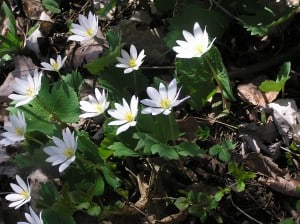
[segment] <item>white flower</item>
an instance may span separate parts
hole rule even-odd
[[[32,77],[28,72],[28,75],[23,79],[15,78],[15,82],[11,85],[11,89],[18,94],[11,94],[7,97],[17,102],[15,106],[16,107],[27,104],[31,101],[37,96],[39,91],[41,87],[41,83],[42,73],[39,73],[36,69],[34,72],[34,76]]]
[[[30,213],[25,213],[26,220],[29,222],[17,222],[17,224],[43,224],[42,215],[41,217],[42,213],[41,211],[39,215],[39,216],[35,213],[33,209],[29,206],[29,209]]]
[[[144,108],[141,113],[144,114],[148,114],[157,115],[161,113],[165,115],[169,115],[171,112],[172,107],[174,107],[178,105],[185,100],[189,98],[189,96],[186,97],[180,100],[177,100],[180,93],[180,88],[177,93],[177,86],[176,79],[173,79],[169,84],[167,88],[166,87],[163,83],[160,83],[159,87],[159,91],[152,87],[148,87],[146,91],[150,99],[145,99],[141,100],[141,103],[149,107]]]
[[[124,73],[129,73],[133,71],[134,70],[138,70],[141,65],[143,62],[143,60],[146,55],[144,54],[144,50],[142,50],[138,55],[136,47],[133,45],[131,45],[130,48],[130,54],[128,54],[128,52],[122,49],[121,52],[122,57],[117,57],[119,64],[117,64],[114,66],[121,68],[125,68]]]
[[[176,41],[179,46],[177,46],[173,47],[173,50],[177,53],[176,57],[179,58],[187,58],[200,57],[210,49],[215,39],[214,37],[213,41],[209,44],[208,32],[207,34],[206,29],[206,27],[203,32],[199,24],[196,22],[193,29],[194,35],[187,31],[183,30],[183,35],[186,41],[178,40]]]
[[[59,71],[63,65],[67,57],[66,55],[63,59],[62,59],[60,55],[58,55],[57,58],[57,60],[55,60],[52,58],[50,58],[50,63],[43,62],[40,64],[44,67],[42,69],[50,71],[60,72]]]
[[[27,182],[27,186],[26,184],[20,176],[16,175],[16,180],[18,184],[10,183],[11,188],[12,188],[15,193],[8,194],[5,198],[6,200],[11,201],[13,202],[9,204],[9,207],[15,207],[15,209],[17,209],[23,205],[27,203],[31,200],[31,187]]]
[[[117,130],[116,134],[118,135],[119,134],[125,131],[130,127],[136,125],[136,123],[135,119],[137,115],[138,111],[138,99],[136,96],[132,96],[131,100],[130,105],[130,107],[124,98],[123,99],[123,105],[119,104],[120,103],[115,103],[115,108],[117,109],[112,109],[108,110],[108,113],[114,118],[118,120],[113,121],[108,124],[109,125],[121,125]]]
[[[81,114],[79,117],[83,118],[94,117],[99,115],[103,113],[108,108],[109,104],[109,102],[107,102],[107,94],[104,89],[103,91],[102,89],[102,95],[101,92],[98,90],[100,89],[95,88],[95,97],[91,95],[88,95],[88,101],[80,101],[80,109],[86,112],[86,113]]]
[[[10,124],[8,124],[4,125],[4,128],[7,132],[2,133],[1,136],[5,137],[0,142],[0,144],[6,145],[5,146],[14,144],[14,143],[22,141],[25,137],[24,136],[26,132],[26,123],[25,119],[24,114],[18,111],[17,115],[11,114],[9,116]]]
[[[63,140],[60,139],[54,136],[53,137],[53,142],[57,145],[55,146],[49,146],[44,148],[43,151],[51,157],[46,158],[46,162],[48,162],[52,163],[52,167],[53,166],[60,164],[59,168],[59,172],[63,172],[71,163],[75,161],[75,153],[77,149],[77,136],[75,139],[74,135],[74,131],[72,134],[68,127],[66,129],[62,131]]]
[[[93,38],[97,34],[98,28],[98,17],[89,12],[88,17],[86,17],[83,15],[79,14],[78,18],[79,24],[72,23],[72,27],[71,32],[75,33],[69,37],[68,40],[79,41],[87,41]]]

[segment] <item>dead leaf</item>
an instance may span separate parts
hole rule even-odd
[[[40,17],[42,12],[44,11],[44,9],[40,0],[24,0],[22,1],[23,5],[23,9],[26,16],[31,19],[35,20],[39,20]]]
[[[259,90],[258,86],[252,83],[246,83],[248,84],[244,84],[238,85],[237,90],[238,90],[238,94],[242,100],[246,102],[256,106],[260,106],[264,107],[265,106],[269,103],[274,101],[277,98],[278,92],[266,92],[266,93]]]
[[[188,138],[187,139],[192,141],[193,140],[197,137],[198,124],[197,120],[193,117],[186,117],[186,118],[179,120],[177,120],[177,123],[179,127],[179,129],[185,133],[184,137]]]

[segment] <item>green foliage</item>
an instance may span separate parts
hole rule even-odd
[[[187,209],[189,214],[193,215],[199,218],[200,222],[204,223],[207,219],[210,216],[214,217],[215,221],[218,223],[223,223],[221,216],[219,215],[218,214],[216,210],[218,206],[219,202],[223,197],[224,195],[230,192],[230,188],[223,188],[215,194],[216,195],[203,193],[204,192],[189,191],[186,197],[180,197],[175,200],[174,205],[181,211],[185,210]]]
[[[230,100],[235,100],[231,89],[230,82],[226,69],[222,61],[222,58],[217,48],[212,46],[210,50],[203,55],[203,56],[199,58],[185,59],[176,59],[176,72],[177,78],[182,86],[183,90],[186,94],[190,96],[189,101],[192,107],[196,110],[201,110],[206,103],[216,92],[218,86],[222,89],[222,93],[224,97]]]
[[[226,0],[221,3],[223,7],[225,7],[228,11],[232,12],[238,12],[238,17],[240,21],[239,21],[243,27],[253,35],[257,35],[262,36],[266,35],[271,29],[288,20],[291,16],[295,14],[295,8],[289,7],[284,3],[279,6],[280,10],[276,8],[279,3],[270,3],[261,1],[245,0],[241,1],[237,0],[231,1],[233,0]]]
[[[76,70],[64,76],[62,76],[63,81],[69,86],[74,89],[75,93],[76,92],[78,96],[79,95],[79,91],[81,88],[84,82],[84,81],[80,73]]]
[[[214,156],[218,155],[218,157],[221,161],[225,162],[229,162],[231,158],[231,151],[237,146],[231,140],[227,140],[221,144],[216,144],[209,148],[209,154],[213,156]]]
[[[76,223],[72,216],[72,213],[65,213],[59,208],[53,207],[55,208],[51,208],[45,209],[43,211],[43,219],[45,224],[61,223],[76,224]]]
[[[42,0],[42,5],[48,10],[53,13],[61,13],[60,7],[57,1],[55,0]]]
[[[131,149],[127,147],[121,142],[114,142],[113,144],[108,147],[110,149],[114,151],[113,155],[116,157],[138,157],[139,155],[138,153]]]
[[[198,136],[200,140],[204,141],[208,139],[210,136],[210,130],[208,126],[199,126],[197,132],[197,136]]]
[[[244,191],[245,187],[245,181],[252,179],[256,177],[256,174],[252,172],[250,172],[244,171],[244,168],[242,164],[239,166],[237,163],[233,162],[229,162],[228,167],[229,173],[233,175],[236,181],[236,188],[237,192],[241,192]]]
[[[23,41],[19,38],[17,32],[16,21],[12,12],[10,8],[6,3],[4,0],[1,5],[0,12],[0,17],[4,18],[7,17],[8,19],[8,23],[7,25],[8,31],[5,35],[5,36],[0,35],[0,58],[2,58],[6,56],[4,55],[8,55],[12,56],[16,54],[21,50],[23,45]]]
[[[290,78],[289,73],[290,75],[291,67],[291,63],[289,62],[285,62],[280,68],[280,69],[277,75],[276,81],[271,80],[267,80],[261,83],[259,87],[260,90],[266,92],[272,92],[272,91],[276,92],[280,92],[280,91],[284,92],[284,88],[286,83]]]
[[[280,224],[296,224],[295,220],[293,219],[286,219],[282,221],[281,220]]]
[[[58,82],[51,85],[47,79],[43,77],[41,89],[37,97],[28,104],[17,108],[24,113],[26,118],[27,124],[27,131],[40,131],[46,134],[51,135],[57,132],[58,127],[60,123],[68,123],[77,122],[79,119],[79,103],[77,95],[74,90],[64,82]],[[18,109],[10,107],[9,110],[11,111],[15,111]]]
[[[87,68],[90,73],[94,75],[98,74],[106,68],[111,66],[115,64],[116,62],[116,57],[120,55],[120,52],[123,47],[123,45],[120,45],[115,48],[107,52],[107,54],[102,56],[95,60],[85,65],[84,67]]]
[[[60,196],[58,191],[56,187],[55,187],[53,183],[49,182],[42,184],[40,188],[39,194],[40,196],[38,202],[37,200],[37,204],[41,206],[42,207],[50,207],[58,200],[60,200]]]
[[[156,152],[159,156],[164,157],[170,159],[178,159],[179,155],[178,154],[174,148],[166,144],[164,144],[152,137],[148,134],[146,133],[138,132],[133,135],[133,138],[138,139],[138,141],[137,145],[135,149],[137,151],[141,151],[142,154],[149,155],[156,154]]]

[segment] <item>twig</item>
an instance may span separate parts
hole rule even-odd
[[[237,210],[250,219],[255,222],[259,224],[263,224],[263,223],[254,218],[248,214],[236,205],[235,204],[232,199],[231,197],[230,200],[232,204]]]
[[[205,121],[210,121],[221,124],[230,128],[237,130],[238,128],[232,125],[216,120],[218,119],[210,118],[202,118],[198,117],[195,119]]]
[[[145,212],[144,212],[136,206],[131,202],[126,202],[128,203],[130,207],[132,207],[139,213],[144,216],[144,217],[149,224],[154,224],[147,216]]]

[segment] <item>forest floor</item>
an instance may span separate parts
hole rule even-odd
[[[281,101],[283,113],[292,114],[295,124],[300,123],[294,116],[300,101],[300,15],[296,14],[289,22],[275,30],[264,40],[260,37],[250,35],[245,29],[235,24],[230,25],[223,37],[215,42],[221,53],[231,81],[236,99],[230,106],[230,112],[224,116],[220,116],[222,109],[214,103],[219,102],[221,98],[219,93],[198,113],[187,108],[182,108],[175,113],[180,130],[186,134],[181,138],[195,141],[202,148],[206,150],[210,147],[230,139],[237,145],[231,153],[232,161],[242,165],[245,171],[256,173],[256,177],[246,181],[245,191],[239,192],[234,189],[221,200],[217,209],[211,213],[205,223],[216,223],[215,214],[221,216],[224,223],[236,224],[257,223],[278,223],[287,219],[293,219],[300,223],[300,212],[295,208],[299,197],[295,188],[300,185],[300,151],[291,151],[289,145],[298,133],[295,127],[288,127],[285,133],[278,131],[280,125],[269,110],[265,109],[269,103]],[[199,219],[185,211],[181,212],[171,203],[173,198],[180,196],[179,189],[200,191],[212,195],[221,187],[234,186],[235,180],[228,172],[228,165],[217,158],[208,154],[198,158],[185,158],[179,161],[167,161],[162,158],[135,158],[122,161],[118,160],[114,161],[120,169],[118,175],[129,190],[128,210],[116,215],[110,215],[102,221],[85,220],[85,215],[79,213],[74,215],[78,223],[110,223],[114,224],[151,223],[174,223],[193,224],[200,223]],[[100,56],[107,45],[105,40],[102,46],[83,46],[67,41],[69,31],[66,22],[77,19],[78,14],[85,14],[99,6],[90,1],[73,0],[61,2],[62,13],[50,16],[53,22],[43,21],[40,29],[43,35],[39,41],[40,53],[38,57],[32,50],[26,49],[0,68],[0,122],[1,126],[8,117],[6,109],[10,102],[7,97],[11,92],[8,87],[13,76],[21,76],[23,72],[30,70],[34,67],[40,67],[40,63],[58,54],[69,56],[64,69],[78,69],[92,87],[95,83],[95,78],[82,65]],[[167,18],[152,12],[149,6],[142,0],[138,5],[133,0],[98,20],[104,37],[107,30],[113,27],[119,27],[128,35],[123,37],[124,43],[135,43],[140,49],[144,47],[146,54],[152,49],[157,49],[157,53],[165,56],[156,60],[153,51],[145,62],[145,74],[150,78],[154,75],[168,81],[174,76],[174,53],[162,46],[164,37],[160,37],[161,41],[156,41],[148,35],[141,35],[144,31],[159,30],[163,36],[168,30]],[[20,29],[25,33],[40,16],[43,10],[37,1],[17,1],[11,3]],[[0,192],[10,192],[9,184],[20,170],[13,164],[13,156],[21,150],[13,147],[4,148],[0,145]],[[257,85],[266,80],[275,80],[280,66],[287,61],[291,62],[290,78],[287,82],[283,94],[272,92],[267,94],[260,91]],[[7,204],[1,194],[0,223],[11,224],[24,215],[13,209],[8,209]],[[96,134],[100,124],[92,120],[80,122],[80,128],[87,130],[91,136]],[[198,126],[208,128],[210,132],[206,139],[197,139]],[[292,112],[286,105],[296,106]],[[106,201],[113,200],[108,193]],[[141,204],[136,208],[138,200]],[[149,167],[150,163],[154,168]]]

